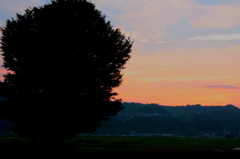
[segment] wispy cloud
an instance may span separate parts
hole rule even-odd
[[[141,35],[139,31],[128,31],[125,29],[126,28],[122,26],[120,27],[119,28],[123,34],[127,37],[132,37],[130,38],[136,40],[140,42],[147,43],[148,41],[146,38]]]
[[[167,42],[165,41],[160,41],[156,42],[156,44],[163,44]]]
[[[181,28],[184,33],[185,29],[198,28],[218,28],[218,29],[234,27],[240,25],[240,11],[239,9],[240,3],[235,4],[229,3],[229,5],[217,5],[217,1],[215,6],[205,6],[200,4],[196,1],[190,0],[178,1],[180,0],[148,0],[150,1],[142,0],[130,0],[132,1],[124,0],[119,1],[105,0],[92,0],[96,5],[97,9],[103,10],[106,15],[115,26],[124,26],[124,34],[128,31],[130,36],[132,39],[142,43],[146,43],[163,44],[167,43],[166,39],[175,34],[175,32],[168,33],[168,28],[172,31],[173,25],[175,29],[176,28]],[[203,37],[196,37],[199,38],[205,38]]]
[[[237,87],[229,85],[217,85],[215,86],[207,86],[205,87],[211,88],[224,89],[240,89],[240,87]]]
[[[240,40],[240,33],[236,33],[238,34],[234,34],[220,35],[213,35],[203,36],[199,36],[192,38],[186,39],[189,40]]]
[[[175,42],[177,40],[169,40],[171,41],[166,41],[170,43],[171,42]]]
[[[150,42],[163,41],[166,36],[165,34],[168,27],[173,25],[181,20],[186,18],[194,9],[195,3],[191,0],[178,1],[174,0],[148,0],[150,1],[142,0],[130,0],[132,1],[126,0],[117,1],[107,0],[92,0],[96,3],[96,7],[104,11],[103,13],[110,19],[112,23],[117,25],[121,24],[120,27],[124,22],[125,30],[130,32],[131,37],[141,42]],[[133,31],[137,31],[139,33],[134,33]]]
[[[175,42],[177,40],[170,40],[168,41],[159,41],[155,43],[157,44],[162,44]]]
[[[162,32],[157,32],[157,33],[151,36],[151,38],[156,39],[160,39],[158,38],[164,37],[162,36],[166,33]]]

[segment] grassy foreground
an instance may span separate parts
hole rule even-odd
[[[49,145],[40,143],[31,143],[27,140],[22,138],[14,137],[0,137],[0,154],[6,153],[9,157],[13,155],[18,157],[22,155],[31,157],[32,155],[37,156],[47,156],[51,155],[55,157],[74,157],[78,156],[78,158],[134,158],[138,159],[145,158],[192,158],[197,159],[216,158],[220,159],[221,158],[227,159],[225,158],[240,158],[240,152],[231,150],[234,148],[240,147],[240,140],[236,139],[208,139],[186,138],[173,138],[151,137],[93,137],[78,137],[72,140],[67,141],[65,149],[53,150]]]

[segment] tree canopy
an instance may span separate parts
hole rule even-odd
[[[91,132],[110,116],[116,115],[118,111],[123,109],[121,99],[116,99],[117,92],[113,92],[113,88],[120,86],[122,82],[122,75],[121,70],[130,57],[132,42],[121,33],[119,29],[114,29],[110,22],[105,20],[105,16],[101,14],[100,10],[95,9],[95,5],[85,0],[57,0],[39,7],[27,8],[23,15],[17,14],[15,19],[7,20],[6,26],[1,28],[2,33],[1,42],[1,49],[4,62],[3,66],[9,71],[4,76],[4,81],[0,82],[1,90],[0,95],[9,99],[1,104],[1,116],[16,124],[13,129],[18,132],[20,136],[25,136],[29,138],[46,140],[73,137],[76,133],[83,132]]]

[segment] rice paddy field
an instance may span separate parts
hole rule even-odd
[[[213,158],[220,159],[227,158],[231,159],[240,158],[240,151],[235,151],[232,149],[240,147],[240,139],[217,139],[195,138],[191,138],[147,137],[98,137],[94,136],[86,137],[78,137],[74,139],[67,141],[63,148],[59,149],[52,149],[50,145],[44,144],[40,142],[34,143],[29,142],[27,139],[15,137],[7,136],[9,137],[4,137],[0,137],[0,153],[5,154],[9,156],[20,157],[22,156],[27,157],[48,157],[83,158],[83,159],[88,158],[121,159],[119,158],[128,159],[149,159],[154,158],[159,159],[164,158],[171,159],[169,158],[200,159],[215,159]]]

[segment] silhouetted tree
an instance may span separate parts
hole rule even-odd
[[[33,139],[39,139],[54,143],[59,143],[64,139],[73,137],[77,133],[82,132],[92,132],[100,125],[103,120],[108,120],[108,117],[116,115],[118,111],[123,109],[121,99],[115,99],[117,93],[112,90],[121,84],[123,75],[121,71],[126,62],[130,57],[132,42],[123,35],[119,29],[114,29],[101,13],[96,9],[94,4],[85,0],[55,0],[50,3],[40,7],[28,8],[23,15],[18,14],[16,19],[7,20],[6,26],[1,28],[2,33],[1,42],[2,55],[4,60],[3,66],[10,72],[4,75],[4,81],[0,82],[1,90],[0,95],[9,99],[1,105],[1,115],[15,124],[14,129],[20,136],[24,136]]]

